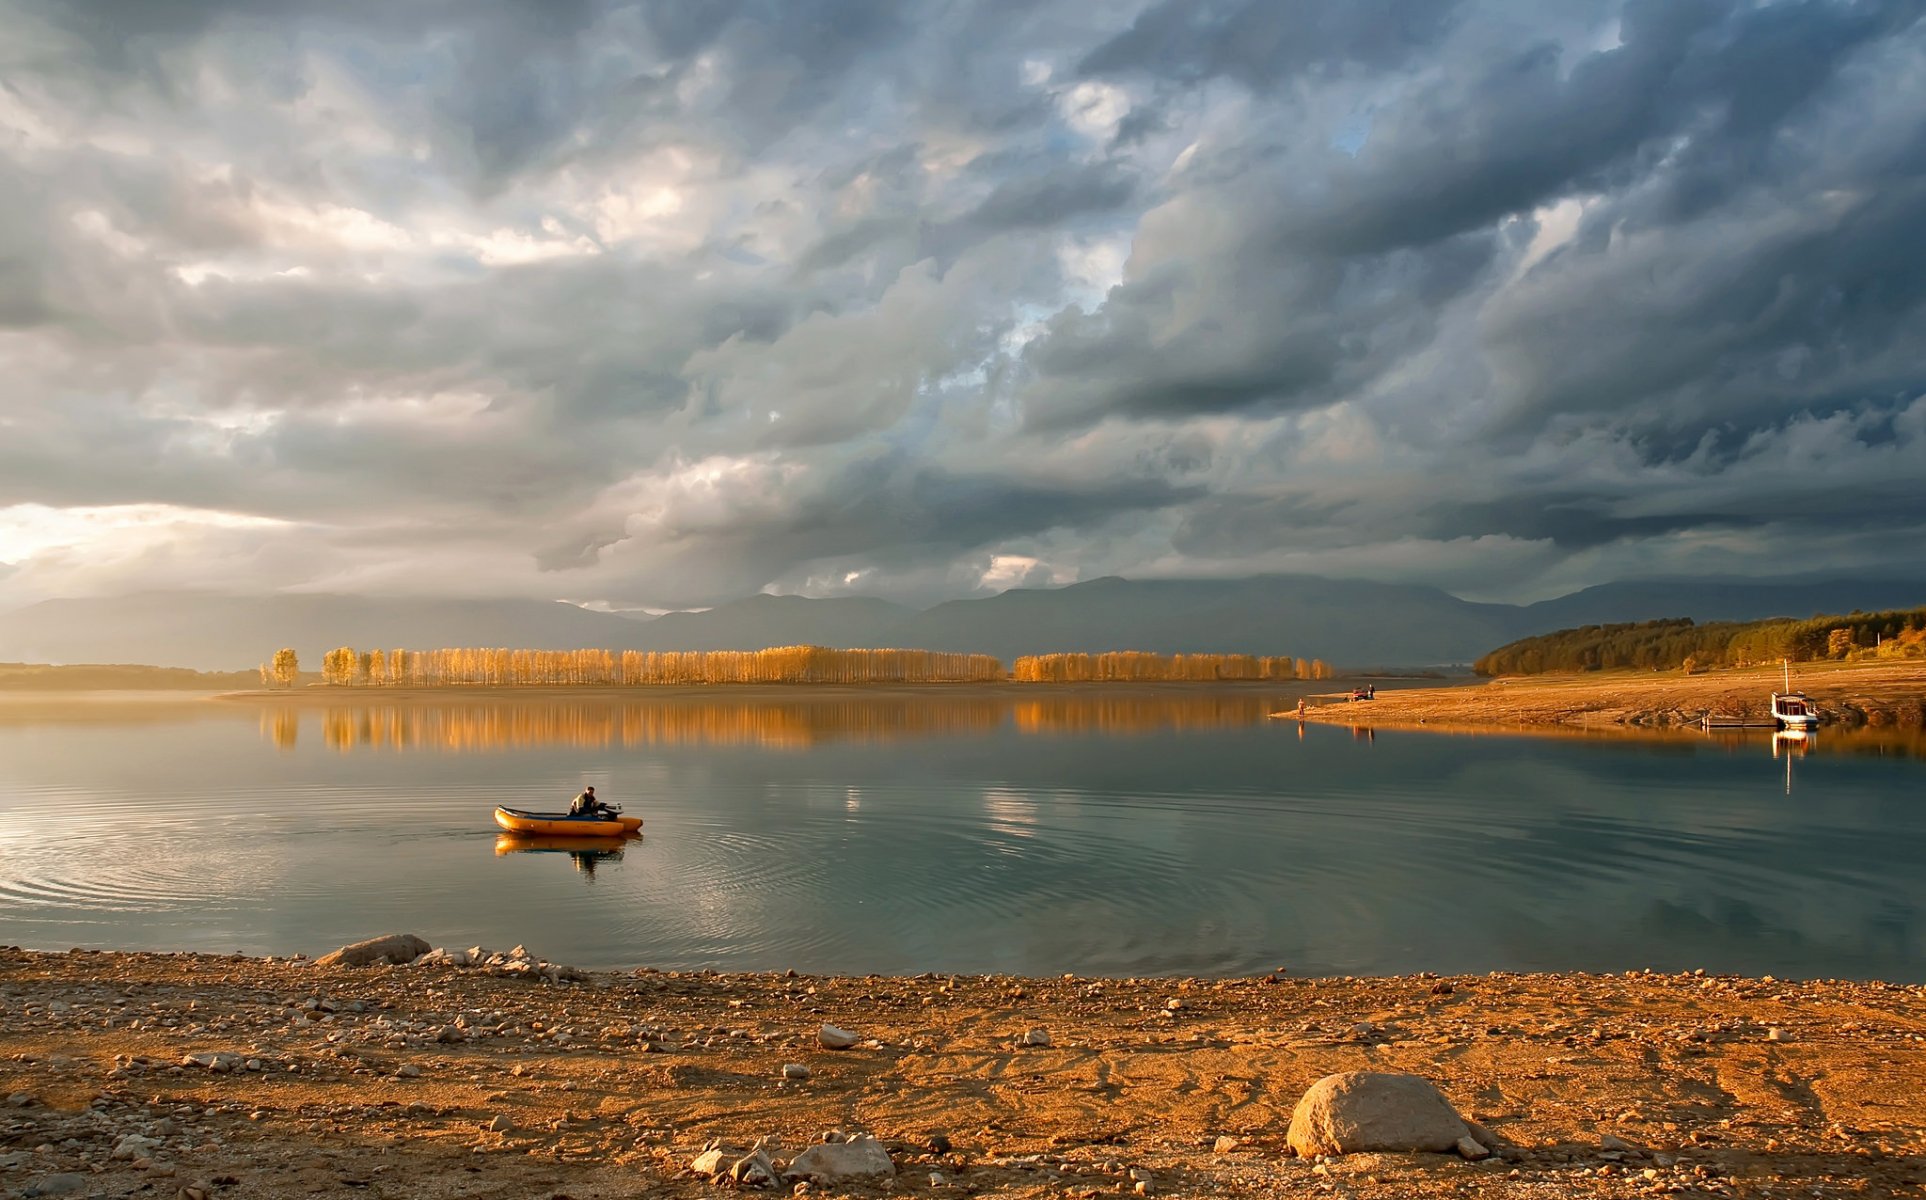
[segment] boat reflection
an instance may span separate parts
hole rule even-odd
[[[498,857],[519,853],[548,853],[565,854],[570,857],[576,870],[592,883],[598,865],[621,861],[626,847],[631,843],[640,840],[640,834],[624,838],[576,838],[502,834],[495,840],[494,851]]]
[[[1789,758],[1795,756],[1802,757],[1810,753],[1817,741],[1817,735],[1803,729],[1776,731],[1771,738],[1772,755],[1776,759],[1783,755]]]

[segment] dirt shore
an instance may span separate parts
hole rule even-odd
[[[324,968],[308,962],[204,955],[0,952],[0,1190],[7,1194],[196,1197],[698,1197],[723,1191],[686,1169],[710,1138],[744,1146],[767,1138],[785,1158],[830,1130],[873,1132],[891,1149],[898,1172],[891,1184],[830,1187],[828,1194],[1302,1196],[1926,1196],[1926,987],[1669,975],[1334,979],[1128,980],[603,973],[560,984],[448,966]],[[1349,1068],[1412,1071],[1436,1082],[1461,1111],[1510,1144],[1483,1164],[1437,1155],[1357,1155],[1313,1162],[1291,1157],[1283,1137],[1296,1099],[1319,1076]],[[837,1052],[816,1044],[824,1021],[859,1032],[862,1043]],[[1042,1028],[1049,1045],[1018,1045],[1026,1031]]]
[[[1405,688],[1381,684],[1373,701],[1351,703],[1334,696],[1319,697],[1306,712],[1309,719],[1361,726],[1417,726],[1475,729],[1498,727],[1670,727],[1697,725],[1706,713],[1765,721],[1769,716],[1769,696],[1784,687],[1779,667],[1719,671],[1687,676],[1677,671],[1503,677],[1482,685],[1441,688]],[[1926,721],[1926,662],[1865,664],[1799,664],[1792,683],[1815,700],[1824,724],[1918,731]]]

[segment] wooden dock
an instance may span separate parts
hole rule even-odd
[[[1755,718],[1719,715],[1707,713],[1701,718],[1702,729],[1747,729],[1751,728],[1774,729],[1779,728],[1779,722],[1773,718]]]

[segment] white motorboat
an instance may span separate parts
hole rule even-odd
[[[1791,688],[1789,676],[1789,664],[1782,660],[1782,668],[1785,673],[1785,691],[1771,695],[1771,715],[1782,729],[1803,731],[1816,728],[1819,717],[1812,701],[1801,691],[1795,691]]]

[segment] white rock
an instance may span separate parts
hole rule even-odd
[[[871,1136],[861,1135],[846,1141],[813,1145],[795,1158],[783,1174],[783,1179],[830,1183],[854,1180],[894,1177],[894,1165],[886,1149]]]
[[[1481,1143],[1470,1136],[1459,1138],[1455,1146],[1456,1152],[1467,1161],[1482,1161],[1490,1156],[1491,1151]]]
[[[230,1053],[210,1052],[186,1055],[183,1059],[181,1065],[186,1066],[199,1066],[218,1073],[230,1072],[241,1067],[243,1062],[239,1055]]]
[[[1052,1045],[1051,1037],[1047,1029],[1040,1027],[1027,1030],[1018,1040],[1018,1045],[1047,1047]]]
[[[1344,1072],[1322,1078],[1305,1093],[1294,1110],[1288,1133],[1289,1143],[1300,1157],[1368,1151],[1409,1152],[1417,1151],[1446,1152],[1455,1150],[1459,1139],[1472,1137],[1470,1129],[1434,1085],[1415,1075],[1380,1072]]]
[[[407,964],[432,949],[426,941],[412,934],[391,934],[344,946],[316,960],[316,966],[362,966],[382,963]]]
[[[757,1149],[733,1162],[727,1170],[728,1177],[740,1186],[759,1187],[773,1185],[777,1180],[777,1171],[773,1162],[763,1150]]]
[[[1236,1137],[1229,1135],[1221,1135],[1214,1141],[1213,1152],[1219,1154],[1227,1154],[1237,1149],[1240,1143]]]
[[[824,1047],[830,1049],[847,1049],[857,1044],[860,1039],[860,1034],[825,1023],[818,1031],[818,1042]]]
[[[161,1140],[136,1134],[127,1134],[119,1140],[113,1148],[110,1157],[115,1160],[124,1161],[150,1157],[152,1152],[161,1145]]]
[[[799,1063],[785,1063],[781,1069],[782,1078],[789,1080],[801,1080],[809,1078],[810,1071],[807,1065]]]

